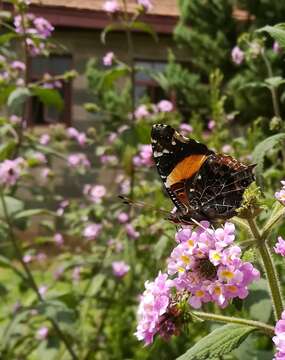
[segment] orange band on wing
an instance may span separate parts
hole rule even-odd
[[[182,180],[190,178],[198,171],[206,159],[208,157],[205,155],[190,155],[176,165],[176,166],[168,176],[167,178],[166,185],[168,187]]]

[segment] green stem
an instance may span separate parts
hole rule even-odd
[[[278,279],[278,275],[271,255],[270,249],[267,244],[262,237],[259,231],[253,218],[249,217],[247,220],[252,232],[252,233],[256,240],[258,245],[257,247],[259,251],[260,257],[261,257],[264,270],[266,276],[271,297],[275,316],[276,320],[280,320],[282,312],[284,308],[281,287]]]
[[[267,335],[271,337],[274,333],[274,327],[258,321],[250,320],[246,319],[220,315],[209,313],[196,311],[192,311],[191,313],[201,319],[206,320],[217,322],[226,323],[241,324],[239,325],[251,326],[256,328]]]
[[[43,303],[44,299],[40,293],[35,280],[27,264],[28,263],[24,263],[22,250],[18,242],[14,233],[13,226],[8,211],[6,203],[3,192],[3,190],[0,190],[0,194],[1,202],[5,218],[8,228],[9,237],[12,243],[16,256],[18,260],[21,264],[26,274],[26,280],[29,286],[35,293],[39,301]],[[59,338],[61,339],[65,346],[72,359],[73,360],[79,360],[73,349],[71,345],[55,320],[51,317],[47,317],[51,323]]]

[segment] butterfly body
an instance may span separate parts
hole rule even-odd
[[[158,171],[166,189],[177,210],[176,212],[169,215],[169,219],[175,223],[192,224],[194,219],[196,221],[206,220],[213,222],[223,219],[228,219],[236,214],[236,209],[240,207],[244,191],[255,178],[252,172],[254,165],[246,165],[228,155],[216,154],[212,151],[208,149],[206,145],[199,143],[192,139],[187,139],[176,131],[172,127],[167,125],[158,124],[153,126],[151,137],[152,141],[153,155]]]

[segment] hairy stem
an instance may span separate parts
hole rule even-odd
[[[23,259],[23,255],[22,250],[17,240],[13,229],[13,225],[8,212],[7,206],[4,195],[2,190],[0,190],[1,203],[3,210],[6,223],[7,223],[9,236],[17,258],[21,264],[26,274],[26,280],[29,286],[35,293],[37,297],[40,302],[45,302],[42,296],[40,293],[35,280],[27,264]],[[64,344],[68,352],[73,360],[79,360],[72,347],[57,323],[52,317],[46,317],[51,323],[58,336]]]
[[[220,315],[209,313],[196,311],[192,311],[191,313],[201,319],[215,322],[226,323],[241,324],[239,325],[251,326],[256,328],[267,335],[271,337],[274,333],[274,327],[258,321],[250,320],[246,319],[227,316]]]
[[[259,231],[253,218],[249,217],[247,220],[250,227],[253,235],[255,238],[258,245],[257,248],[259,252],[262,262],[264,270],[266,276],[271,297],[275,316],[276,320],[280,319],[284,307],[283,303],[282,292],[280,284],[278,279],[278,275],[271,255],[270,249],[267,244],[261,236]]]

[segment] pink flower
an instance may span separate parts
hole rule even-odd
[[[278,240],[277,243],[276,243],[274,248],[273,248],[276,254],[279,254],[284,257],[285,255],[285,241],[280,235],[277,240]]]
[[[153,5],[150,0],[137,0],[138,4],[142,6],[143,7],[145,11],[150,11],[153,7]]]
[[[135,111],[134,116],[135,114],[135,118],[139,120],[140,119],[150,116],[150,114],[148,110],[146,105],[142,104],[143,105],[139,105]]]
[[[77,129],[73,127],[69,127],[67,130],[67,134],[69,138],[74,139],[78,142],[79,145],[84,146],[86,144],[87,138],[85,133],[83,132],[79,132]]]
[[[39,288],[39,290],[38,290],[40,295],[43,297],[46,293],[48,289],[49,288],[45,285],[41,285]]]
[[[157,109],[162,112],[169,112],[173,111],[173,107],[174,109],[172,102],[171,102],[167,100],[161,100],[157,105]]]
[[[168,318],[168,313],[171,306],[171,293],[172,281],[168,279],[168,274],[159,273],[154,282],[145,282],[145,290],[141,297],[137,314],[138,320],[137,329],[135,335],[139,340],[143,340],[146,345],[151,344],[155,335],[159,334],[163,337],[168,337],[175,333],[176,328],[173,320],[174,316]]]
[[[23,169],[25,165],[25,162],[23,158],[19,157],[13,160],[4,160],[4,161],[0,163],[0,185],[12,186],[16,184],[17,181],[20,177]]]
[[[124,212],[120,212],[122,213],[119,213],[117,217],[118,221],[122,224],[128,222],[129,218],[128,214]]]
[[[100,160],[101,164],[106,165],[116,165],[118,162],[118,158],[114,155],[110,155],[104,154],[100,156]]]
[[[282,51],[282,49],[277,41],[274,41],[273,46],[272,48],[275,53],[278,54]]]
[[[232,60],[236,65],[240,65],[244,61],[245,55],[243,51],[237,46],[235,46],[232,50],[231,54]]]
[[[191,133],[193,130],[193,129],[191,125],[186,123],[182,123],[182,125],[181,123],[179,127],[180,133],[184,136],[188,136],[190,132]]]
[[[36,338],[39,340],[45,340],[48,336],[49,331],[48,327],[42,327],[37,331]]]
[[[115,0],[108,0],[103,4],[103,8],[106,12],[110,13],[114,13],[120,10],[120,7],[117,1]]]
[[[75,283],[76,282],[80,281],[81,268],[82,267],[78,266],[74,268],[72,274],[72,279]]]
[[[47,159],[45,155],[43,153],[39,152],[34,152],[31,157],[32,159],[36,160],[39,164],[43,164],[47,163]]]
[[[153,157],[152,153],[152,149],[151,145],[140,145],[139,148],[139,155],[138,155],[133,158],[133,162],[135,166],[145,166],[150,167],[154,165]]]
[[[114,53],[112,52],[108,52],[103,58],[103,64],[106,66],[111,66],[113,63],[114,57]]]
[[[29,254],[23,256],[23,260],[25,263],[29,263],[33,260],[33,256]]]
[[[86,226],[83,232],[83,236],[88,240],[95,240],[98,236],[101,230],[102,226],[102,225],[94,223],[93,223]]]
[[[75,168],[80,167],[85,168],[90,167],[90,162],[87,158],[85,154],[81,153],[75,153],[77,154],[72,154],[68,156],[68,162],[69,166]]]
[[[41,172],[41,177],[45,179],[47,179],[47,178],[52,176],[52,174],[53,174],[51,169],[47,167],[46,167],[42,169]]]
[[[62,246],[64,243],[64,239],[62,235],[63,234],[57,233],[56,233],[53,238],[55,243],[59,246]]]
[[[22,120],[22,118],[15,115],[11,115],[9,119],[12,124],[17,125],[21,124]]]
[[[140,235],[138,231],[137,232],[131,223],[129,223],[125,225],[125,228],[128,236],[134,239],[137,239],[139,236]]]
[[[102,198],[106,195],[107,191],[104,185],[95,185],[93,186],[89,185],[85,185],[83,192],[92,202],[97,203],[97,204],[102,202]]]
[[[208,123],[208,125],[207,125],[209,130],[213,130],[215,128],[216,124],[214,120],[210,120]]]
[[[232,146],[228,144],[225,144],[222,148],[222,152],[225,153],[231,153],[233,150]]]
[[[11,64],[11,68],[15,70],[21,71],[25,71],[26,67],[25,63],[21,62],[23,61],[16,61],[18,60],[14,61]]]
[[[281,319],[276,323],[275,330],[275,335],[272,339],[276,347],[277,351],[273,360],[284,360],[285,358],[285,311],[283,311],[281,317]]]
[[[279,191],[275,193],[275,197],[281,204],[285,206],[285,180],[283,180],[282,182],[281,180],[282,187]]]
[[[130,266],[123,261],[115,261],[112,263],[112,267],[113,273],[116,277],[120,277],[120,278],[125,276],[128,272],[130,270]]]
[[[50,138],[49,134],[44,134],[40,137],[39,142],[41,145],[45,145],[49,144],[50,140]]]
[[[39,17],[34,19],[34,25],[38,35],[44,39],[50,36],[54,29],[54,27],[45,19],[41,17]]]
[[[242,299],[248,295],[248,285],[259,278],[259,272],[250,263],[244,262],[240,259],[241,253],[241,249],[233,244],[235,236],[235,228],[233,223],[225,223],[224,227],[214,230],[209,227],[209,223],[203,222],[200,228],[192,229],[188,228],[179,231],[175,236],[179,243],[174,249],[168,261],[168,271],[169,275],[174,276],[173,282],[179,292],[187,292],[191,295],[189,299],[190,305],[195,308],[200,308],[203,303],[214,302],[222,308],[226,307],[231,299],[238,297]]]

